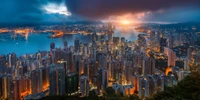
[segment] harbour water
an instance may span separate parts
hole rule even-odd
[[[46,37],[51,33],[36,33],[38,34],[33,33],[29,33],[28,37],[26,38],[23,36],[17,35],[15,39],[12,38],[12,37],[14,33],[0,33],[0,55],[4,54],[6,55],[13,52],[17,54],[17,56],[20,56],[26,54],[34,54],[40,50],[41,51],[49,51],[51,41],[52,42],[54,42],[57,48],[62,47],[63,47],[64,40],[68,42],[68,46],[74,45],[74,40],[77,38],[79,38],[80,42],[85,43],[91,43],[92,39],[91,35],[73,34],[75,35],[66,36],[58,38],[50,38]],[[114,36],[123,37],[124,37],[128,40],[132,41],[137,39],[138,32],[134,31],[134,28],[132,27],[125,27],[127,28],[121,27],[117,27],[114,33]]]

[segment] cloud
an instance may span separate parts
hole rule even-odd
[[[146,13],[149,12],[153,12],[157,11],[161,13],[163,10],[168,9],[172,7],[176,7],[195,6],[200,6],[200,0],[66,0],[66,4],[68,8],[69,11],[73,14],[75,14],[86,17],[90,19],[102,19],[106,18],[110,16],[114,16],[125,15],[128,13],[136,14],[141,13],[137,16],[139,17],[143,17],[144,15],[143,11],[144,12]]]
[[[155,22],[190,22],[188,21],[196,22],[200,22],[200,7],[173,7],[168,9],[162,10],[164,9],[160,10],[157,11],[153,12],[152,12],[143,18],[143,20],[147,21],[148,23],[148,21]]]
[[[200,9],[197,6],[200,6],[200,0],[0,0],[0,24],[8,23],[36,23],[57,22],[61,22],[62,20],[71,21],[96,20],[102,20],[109,19],[114,20],[124,16],[135,20],[160,21],[164,20],[177,21],[181,21],[184,19],[190,20],[194,19],[198,19]],[[174,8],[175,7],[187,8],[189,6],[194,6],[196,7],[190,9],[178,10],[178,8]],[[180,17],[184,14],[188,15],[184,17]],[[169,9],[173,8],[172,10]]]
[[[0,22],[1,24],[6,23],[16,23],[14,24],[21,23],[31,23],[35,24],[36,23],[51,22],[55,22],[62,21],[58,18],[65,17],[63,18],[67,17],[62,15],[70,15],[70,13],[68,12],[64,2],[64,0],[1,0],[0,3],[0,14],[1,14],[0,18]]]
[[[60,4],[51,3],[47,3],[49,4],[43,6],[42,8],[47,12],[45,13],[52,14],[57,14],[55,13],[63,15],[70,16],[71,14],[67,9],[64,2]]]

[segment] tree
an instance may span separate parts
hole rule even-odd
[[[156,100],[200,100],[200,71],[198,70],[194,71],[192,71],[191,74],[190,74],[184,78],[184,79],[179,82],[178,83],[176,86],[172,87],[167,87],[164,91],[159,93],[155,95],[154,95],[153,99]]]

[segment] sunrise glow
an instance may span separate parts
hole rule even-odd
[[[119,23],[126,25],[132,24],[131,23],[131,21],[127,20],[123,20]]]

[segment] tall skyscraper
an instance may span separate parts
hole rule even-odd
[[[50,80],[49,79],[50,83],[50,95],[64,95],[65,93],[65,72],[64,67],[60,64],[56,65],[51,66],[50,70],[50,74],[49,78]]]
[[[5,99],[9,98],[13,98],[13,80],[11,75],[6,75],[2,76],[2,98]]]
[[[79,77],[77,73],[68,73],[65,78],[65,90],[67,95],[69,95],[78,91],[79,79]]]
[[[176,58],[176,52],[175,52],[169,48],[165,47],[164,49],[164,53],[168,56],[168,66],[175,66]]]
[[[160,52],[164,53],[162,52],[164,52],[164,47],[168,46],[167,45],[167,39],[165,38],[161,38],[160,41]]]
[[[34,94],[39,93],[42,91],[42,70],[40,69],[38,69],[31,72],[31,85],[32,89],[31,87],[32,92],[30,93]]]
[[[89,96],[89,81],[87,76],[83,75],[81,76],[80,77],[80,89],[81,95],[82,97]]]
[[[68,47],[68,42],[66,41],[64,41],[64,49],[66,50]]]
[[[80,46],[79,39],[77,37],[74,42],[74,44],[75,50],[73,51],[78,52],[79,50],[79,44]]]
[[[55,49],[55,43],[52,42],[50,45],[50,50]]]

